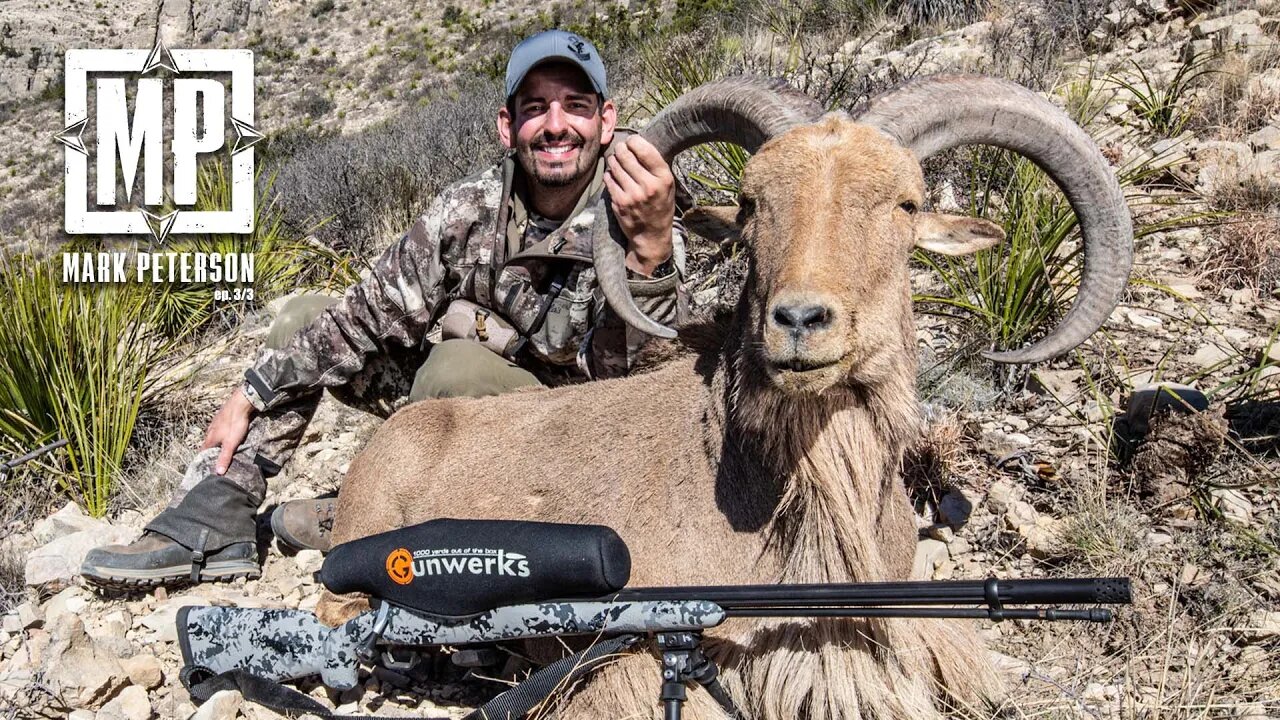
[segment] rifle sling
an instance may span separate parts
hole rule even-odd
[[[629,648],[642,638],[637,635],[623,635],[596,643],[582,651],[566,657],[539,670],[517,685],[493,698],[464,717],[463,720],[504,720],[522,718],[548,698],[556,690],[570,687],[577,679],[607,662],[619,651]],[[241,669],[224,672],[192,685],[189,690],[193,701],[201,705],[220,690],[238,690],[244,699],[292,717],[308,713],[329,720],[381,720],[368,715],[337,715],[311,697],[275,681],[261,678]],[[425,720],[447,720],[447,718],[429,718]]]

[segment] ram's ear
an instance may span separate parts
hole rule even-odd
[[[1005,233],[1001,227],[989,221],[965,216],[930,213],[918,213],[915,218],[916,228],[916,246],[921,249],[946,255],[956,256],[969,254],[992,247],[1005,240]]]
[[[738,222],[739,206],[699,206],[685,212],[682,218],[682,222],[686,229],[702,237],[719,242],[735,240],[739,236],[741,228]]]

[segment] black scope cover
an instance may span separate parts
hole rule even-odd
[[[474,615],[501,606],[565,598],[595,598],[613,593],[625,586],[630,574],[630,555],[624,542],[610,527],[524,521],[435,519],[427,522],[338,545],[327,555],[320,573],[320,580],[331,593],[364,593],[422,613],[455,617]]]

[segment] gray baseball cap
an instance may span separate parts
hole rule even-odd
[[[574,64],[583,70],[595,90],[603,97],[608,97],[605,67],[596,48],[588,41],[575,34],[560,30],[548,30],[529,37],[518,44],[511,53],[506,72],[505,88],[507,101],[514,95],[528,72],[538,65],[549,60],[563,60]]]

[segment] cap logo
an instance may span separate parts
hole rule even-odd
[[[591,60],[591,54],[586,49],[584,41],[576,36],[570,35],[567,40],[569,50],[576,56],[578,60],[585,62]]]

